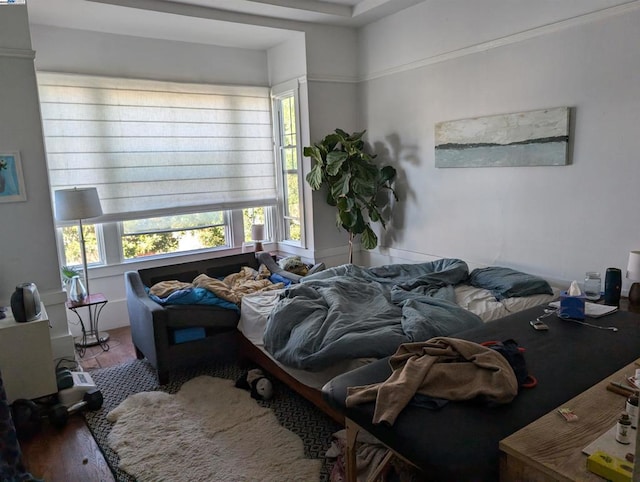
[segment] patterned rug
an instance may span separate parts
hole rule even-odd
[[[136,360],[131,362],[114,367],[89,371],[91,377],[104,396],[104,404],[100,410],[93,412],[84,412],[87,424],[118,482],[135,482],[134,478],[118,468],[118,455],[107,445],[107,437],[112,425],[106,418],[107,413],[116,407],[130,395],[144,391],[161,390],[172,394],[178,391],[184,382],[200,375],[205,375],[236,380],[242,375],[243,371],[238,365],[225,363],[213,363],[209,365],[174,372],[168,385],[158,386],[155,371],[146,360]],[[342,428],[309,402],[278,381],[273,381],[274,389],[274,397],[268,401],[259,401],[261,405],[272,409],[282,426],[297,434],[304,442],[306,457],[324,459],[321,473],[321,482],[328,482],[333,459],[325,459],[325,453],[331,444],[333,433]]]

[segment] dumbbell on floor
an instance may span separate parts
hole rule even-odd
[[[49,421],[56,427],[60,428],[67,424],[69,416],[86,408],[92,412],[101,408],[103,403],[103,395],[99,389],[93,389],[85,393],[82,401],[68,407],[64,405],[60,404],[55,405],[51,410],[49,414]]]
[[[48,420],[51,425],[57,428],[61,428],[65,426],[68,420],[69,416],[85,408],[89,410],[98,410],[103,405],[103,396],[99,389],[95,389],[89,391],[84,394],[83,400],[67,408],[65,405],[57,404],[48,409],[31,400],[25,399],[17,399],[11,405],[11,411],[12,417],[18,438],[22,440],[28,440],[38,433],[42,428],[43,420]]]

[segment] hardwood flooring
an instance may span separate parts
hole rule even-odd
[[[43,430],[31,440],[21,442],[24,463],[31,474],[48,482],[112,482],[114,478],[100,450],[87,427],[81,414],[73,414],[64,428],[59,430],[46,424]],[[135,351],[131,342],[130,327],[125,327],[109,331],[109,351],[103,351],[99,346],[88,347],[84,356],[79,361],[84,370],[113,366],[135,359]]]

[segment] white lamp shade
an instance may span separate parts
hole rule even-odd
[[[631,251],[629,255],[627,270],[626,274],[626,278],[630,279],[634,281],[640,281],[640,250],[638,251]]]
[[[255,241],[260,241],[264,239],[264,225],[262,224],[253,224],[251,228],[251,232],[252,240]]]
[[[78,220],[97,217],[103,214],[96,187],[91,187],[78,189],[79,188],[55,191],[55,203],[56,219],[60,221],[71,220]]]

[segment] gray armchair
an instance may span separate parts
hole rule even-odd
[[[175,368],[213,359],[231,359],[236,357],[236,328],[239,318],[239,312],[214,306],[204,305],[160,305],[150,298],[145,289],[161,281],[174,280],[189,282],[202,273],[212,277],[222,277],[239,271],[244,266],[259,268],[254,252],[206,260],[126,272],[125,281],[127,305],[131,328],[131,334],[137,357],[141,359],[145,357],[157,369],[159,384],[168,383],[170,371]],[[180,334],[189,333],[189,329],[197,329],[199,336],[186,340],[176,338]]]

